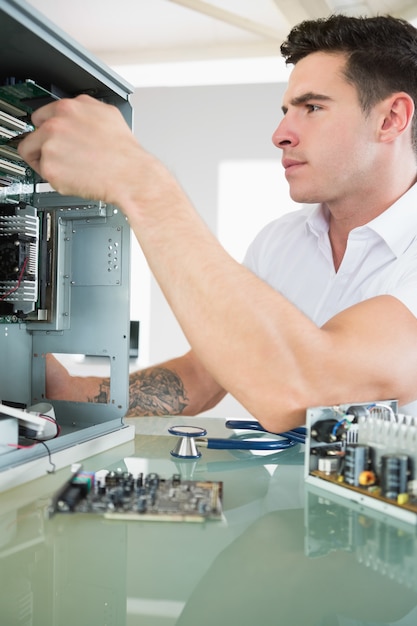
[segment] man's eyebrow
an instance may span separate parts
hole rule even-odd
[[[319,101],[329,101],[332,99],[328,96],[323,94],[311,92],[307,92],[290,100],[290,104],[293,106],[299,106],[308,102],[312,100]],[[288,111],[288,107],[282,105],[282,111],[284,114]]]

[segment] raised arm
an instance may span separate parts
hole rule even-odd
[[[345,310],[320,329],[285,298],[231,258],[204,224],[175,180],[161,163],[144,151],[131,134],[117,109],[83,96],[70,101],[62,100],[38,110],[33,117],[37,130],[21,143],[19,150],[24,159],[60,192],[104,200],[119,205],[130,222],[152,270],[183,329],[197,359],[221,388],[230,392],[269,430],[283,430],[304,422],[306,406],[397,397],[402,404],[417,398],[417,320],[400,301],[390,296],[380,296]],[[178,404],[193,404],[184,381],[184,393],[177,396]],[[92,177],[90,163],[96,164]]]

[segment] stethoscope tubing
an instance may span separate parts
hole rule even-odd
[[[280,433],[270,433],[283,438],[271,440],[260,439],[257,441],[253,439],[245,439],[243,435],[233,438],[197,438],[195,444],[213,449],[232,449],[255,450],[280,450],[288,448],[297,444],[304,444],[306,439],[306,430],[304,427],[296,428]],[[258,422],[243,420],[226,420],[226,428],[240,430],[252,430],[261,433],[268,433]]]
[[[286,439],[269,441],[261,440],[258,441],[245,439],[217,438],[207,438],[203,439],[196,439],[196,445],[206,447],[210,449],[230,449],[253,450],[283,450],[303,442],[287,438]]]
[[[211,449],[236,450],[271,451],[280,451],[291,448],[299,444],[305,444],[306,438],[306,429],[302,427],[296,428],[280,433],[271,433],[263,428],[258,421],[251,420],[227,420],[225,424],[226,428],[236,430],[250,430],[258,432],[257,438],[244,433],[227,438],[206,437],[207,433],[205,428],[193,426],[172,426],[167,430],[172,434],[181,437],[181,443],[170,453],[177,458],[199,458],[201,454],[196,447],[205,447]],[[270,434],[280,438],[267,439],[262,438],[262,434]],[[186,442],[185,448],[182,446]]]
[[[227,420],[225,424],[226,428],[240,430],[251,430],[268,433],[269,431],[265,430],[257,421],[247,420]],[[271,433],[285,438],[288,440],[298,443],[305,443],[307,433],[307,429],[304,427],[297,427],[281,433]]]

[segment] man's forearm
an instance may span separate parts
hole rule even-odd
[[[152,415],[156,416],[171,415],[195,415],[213,407],[224,397],[225,391],[208,373],[192,351],[183,355],[160,364],[130,374],[129,385],[129,406],[127,417]]]
[[[189,403],[183,381],[176,372],[163,365],[160,365],[131,373],[129,377],[129,405],[127,416],[147,416],[178,415],[187,409]],[[51,375],[47,393],[50,399],[60,399],[91,403],[101,403],[106,404],[111,401],[110,384],[110,379],[93,376],[84,377],[80,376],[70,378],[65,370],[65,386],[56,387],[56,378],[52,380]]]
[[[132,417],[136,416],[189,415],[194,415],[211,408],[224,397],[225,392],[204,368],[191,350],[184,355],[157,365],[131,373],[129,377],[129,405],[127,416]],[[71,376],[67,370],[54,355],[48,354],[46,361],[46,397],[52,400],[62,400],[93,403],[107,403],[111,402],[110,379],[97,376]]]
[[[151,415],[155,416],[168,415],[177,415],[183,413],[189,403],[182,379],[174,371],[162,366],[156,366],[140,371],[132,373],[129,380],[129,408],[127,416],[138,416]]]

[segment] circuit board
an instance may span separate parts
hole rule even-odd
[[[312,408],[307,411],[308,442],[306,452],[305,478],[308,483],[317,485],[334,493],[364,504],[410,523],[417,524],[417,451],[416,447],[417,435],[417,421],[414,417],[399,413],[396,401]]]
[[[34,183],[38,181],[36,173],[23,162],[17,150],[18,140],[35,129],[31,122],[31,114],[36,107],[57,98],[31,80],[21,82],[10,79],[6,84],[0,86],[0,324],[15,324],[30,315],[37,317],[37,312],[46,309],[44,291],[49,278],[45,275],[49,259],[45,241],[41,240],[45,232],[43,222],[45,214],[40,214],[31,204],[33,197]],[[43,275],[38,277],[41,253],[43,257]],[[39,283],[39,277],[43,282]]]
[[[174,474],[169,478],[162,478],[157,473],[141,474],[135,477],[130,473],[117,470],[109,472],[104,475],[102,471],[93,474],[76,471],[70,479],[54,497],[50,506],[50,514],[61,513],[77,513],[102,515],[105,519],[120,520],[179,522],[203,522],[207,520],[219,520],[222,516],[222,482],[183,480],[179,474]]]
[[[6,84],[0,86],[0,185],[7,187],[17,182],[28,183],[33,182],[34,172],[23,163],[16,150],[18,137],[35,129],[31,123],[31,113],[40,106],[57,98],[51,93],[30,80],[18,82],[13,79]]]

